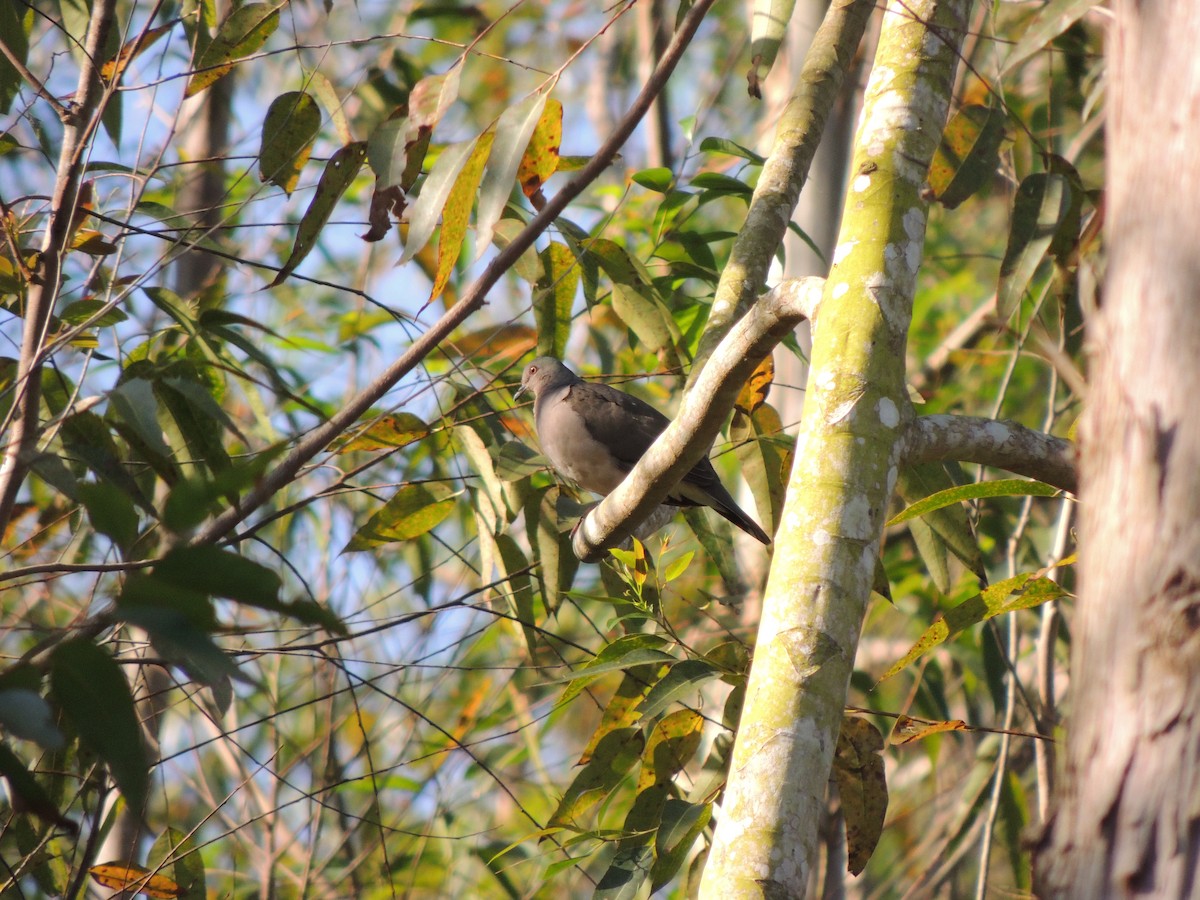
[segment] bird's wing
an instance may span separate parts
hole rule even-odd
[[[617,462],[626,472],[632,468],[670,422],[664,415],[644,401],[603,384],[581,383],[571,386],[571,399],[582,416],[588,431],[594,440],[606,447]]]

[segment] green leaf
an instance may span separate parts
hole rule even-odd
[[[598,744],[591,759],[575,777],[548,821],[550,826],[580,827],[579,817],[597,804],[630,774],[640,758],[644,743],[644,739],[640,729],[631,727],[610,732]]]
[[[377,180],[376,191],[401,185],[407,168],[409,148],[414,147],[417,137],[416,129],[407,118],[387,119],[378,125],[369,137],[367,147],[367,157],[369,165]]]
[[[79,325],[86,321],[109,305],[105,302],[94,299],[73,301],[61,310],[59,316],[62,320],[72,325]],[[127,320],[128,316],[118,308],[114,307],[106,310],[102,316],[92,323],[92,327],[107,327]]]
[[[948,209],[953,209],[989,182],[995,175],[999,162],[999,150],[1005,136],[1006,115],[1002,108],[971,104],[963,107],[953,116],[947,126],[930,167],[928,182],[938,201]]]
[[[586,242],[586,255],[594,260],[612,282],[636,285],[647,285],[648,281],[643,270],[624,248],[610,239],[598,238]]]
[[[337,94],[328,78],[318,71],[306,73],[308,81],[307,87],[317,98],[329,116],[336,132],[339,142],[343,145],[351,143],[353,139],[346,115],[343,101]]]
[[[982,581],[987,581],[979,547],[972,530],[966,511],[959,502],[946,506],[939,506],[925,513],[922,518],[909,520],[910,529],[922,557],[943,593],[949,590],[949,575],[945,559],[945,550],[949,550]],[[898,494],[910,504],[944,490],[954,490],[953,483],[946,469],[938,463],[901,468],[897,485]]]
[[[692,178],[690,184],[707,192],[718,194],[730,194],[748,197],[753,194],[753,189],[744,182],[738,179],[721,173],[711,172],[702,172]]]
[[[517,275],[531,284],[536,284],[543,276],[540,257],[535,246],[531,246],[521,254],[513,268]],[[502,218],[493,225],[492,241],[498,247],[503,250],[524,230],[525,224],[516,218]],[[478,237],[481,232],[481,227],[477,219],[477,253],[478,251]]]
[[[302,170],[309,158],[313,144],[320,131],[321,114],[315,99],[305,92],[291,91],[280,95],[271,102],[263,125],[259,154],[259,174],[262,181],[277,185],[289,196],[295,188]]]
[[[87,511],[89,519],[97,532],[109,538],[123,551],[128,550],[138,536],[139,518],[130,496],[122,490],[106,482],[80,483],[77,489],[79,498]]]
[[[153,575],[158,579],[210,595],[227,598],[249,604],[277,608],[281,580],[276,572],[235,553],[212,546],[177,547],[170,551],[154,566]]]
[[[158,403],[151,383],[143,378],[131,378],[118,385],[109,394],[110,411],[133,432],[143,448],[164,460],[170,460],[172,452],[165,441],[161,427],[158,422]]]
[[[505,503],[503,486],[495,470],[493,459],[488,447],[477,431],[468,424],[454,428],[454,437],[473,468],[496,516],[503,517],[507,512]],[[499,530],[493,526],[492,531]]]
[[[1007,248],[1001,264],[997,300],[997,316],[1006,323],[1018,308],[1028,286],[1064,222],[1068,221],[1073,202],[1069,179],[1059,174],[1037,173],[1021,181],[1015,199]]]
[[[641,838],[621,843],[592,895],[593,900],[636,900],[643,895],[642,887],[649,878],[653,852],[648,839]]]
[[[674,183],[675,177],[671,169],[663,167],[640,170],[632,175],[632,180],[640,186],[659,193],[666,193]]]
[[[935,510],[949,507],[962,502],[986,498],[1010,496],[1038,496],[1051,497],[1060,494],[1060,490],[1041,482],[1019,479],[1002,480],[978,482],[939,491],[907,507],[887,522],[886,528],[906,522]]]
[[[518,481],[545,469],[545,461],[536,451],[519,441],[511,440],[489,450],[493,457],[495,469],[499,478],[506,482]]]
[[[730,432],[731,439],[735,442],[735,452],[741,472],[751,489],[760,522],[768,534],[774,534],[781,512],[786,485],[790,474],[793,441],[785,433],[778,413],[771,404],[761,403],[749,417],[739,410],[735,411]]]
[[[1100,6],[1099,0],[1053,0],[1045,5],[1036,8],[1021,38],[1005,59],[1000,74],[1005,75],[1037,53],[1067,30],[1093,8]]]
[[[946,612],[945,616],[930,626],[908,652],[879,678],[880,682],[892,677],[916,660],[930,652],[942,643],[974,625],[1001,614],[1034,607],[1068,595],[1066,591],[1054,582],[1035,573],[1024,573],[1010,578],[991,586]]]
[[[121,458],[112,431],[102,418],[88,410],[70,416],[63,420],[61,433],[63,444],[69,456],[81,460],[96,474],[98,481],[118,489],[130,500],[148,512],[152,512],[152,506]],[[79,495],[86,505],[90,506],[83,495]],[[122,504],[119,499],[113,503]],[[114,533],[108,537],[118,537]]]
[[[643,633],[636,633],[621,636],[610,643],[585,664],[567,675],[552,679],[547,683],[558,683],[583,680],[581,684],[573,685],[563,702],[572,698],[598,675],[647,663],[677,663],[678,659],[662,650],[668,641],[658,635]]]
[[[614,731],[635,725],[639,716],[637,708],[655,682],[668,669],[665,664],[656,663],[629,668],[606,706],[600,723],[594,731],[576,765],[584,765],[590,760],[596,748],[606,735]]]
[[[643,721],[650,719],[680,698],[694,693],[699,686],[707,681],[720,677],[724,674],[719,668],[704,660],[690,659],[676,663],[664,677],[657,682],[638,708]]]
[[[195,96],[210,86],[229,72],[234,62],[251,55],[260,49],[279,25],[279,6],[265,3],[249,3],[234,9],[220,26],[217,34],[201,54],[194,73],[185,92],[185,97]]]
[[[573,252],[563,243],[552,241],[540,255],[543,273],[536,286],[533,298],[534,315],[538,331],[538,355],[563,356],[572,321],[571,314],[580,277],[580,267]]]
[[[742,158],[760,166],[765,163],[765,157],[742,145],[725,138],[709,136],[701,141],[699,149],[703,152],[712,153],[718,153]]]
[[[694,557],[694,551],[687,551],[671,563],[666,569],[663,575],[663,579],[664,583],[669,583],[679,578],[689,567]]]
[[[211,475],[203,473],[180,481],[173,486],[163,506],[163,523],[173,531],[183,533],[200,524],[210,515],[218,511],[216,505],[226,497],[234,494],[250,486],[260,479],[272,461],[282,453],[285,447],[277,445],[256,454],[246,462],[237,464]]]
[[[649,352],[656,352],[671,345],[682,336],[675,322],[649,285],[635,285],[617,282],[613,284],[612,303],[613,310],[621,320],[637,337]]]
[[[712,812],[712,803],[692,803],[674,798],[668,798],[663,807],[660,824],[655,836],[655,860],[652,870],[652,893],[664,886],[674,878],[685,861],[692,847],[708,825]]]
[[[321,231],[331,216],[336,204],[358,175],[366,155],[366,142],[355,142],[338,149],[327,163],[312,199],[301,220],[291,252],[283,267],[268,287],[274,287],[283,282],[300,264],[312,250]]]
[[[537,649],[537,620],[534,602],[533,580],[528,570],[529,562],[509,533],[494,536],[499,555],[497,560],[503,581],[501,588],[508,603],[508,611],[515,619],[525,640],[527,652],[532,659]]]
[[[28,59],[29,35],[34,21],[34,7],[11,2],[0,4],[0,40],[14,57],[24,66]],[[7,114],[24,81],[22,76],[5,55],[0,54],[0,114]]]
[[[73,834],[78,834],[79,828],[78,824],[62,815],[52,798],[20,760],[5,743],[0,743],[0,774],[8,783],[9,797],[12,807],[21,807],[41,819],[68,830]]]
[[[936,588],[943,594],[949,593],[953,586],[949,566],[949,555],[946,542],[940,539],[927,522],[921,519],[914,519],[909,524],[909,531],[913,538],[917,552]]]
[[[354,432],[348,441],[338,447],[338,452],[391,450],[401,448],[424,438],[430,434],[430,428],[423,420],[411,413],[404,411],[399,411],[395,413],[377,418],[364,430]]]
[[[349,552],[366,550],[388,543],[411,540],[428,532],[447,517],[453,510],[455,501],[450,498],[452,492],[448,487],[439,483],[405,485],[356,532],[342,552]]]
[[[131,809],[139,814],[144,810],[149,781],[149,765],[140,725],[128,683],[113,658],[85,638],[75,638],[60,644],[52,653],[50,659],[50,684],[55,701],[82,742],[104,761]]]
[[[154,392],[166,409],[187,446],[193,465],[203,465],[215,472],[229,469],[231,462],[222,442],[222,426],[232,426],[225,412],[204,387],[192,380],[180,378],[162,378],[154,381]]]
[[[146,631],[156,652],[171,663],[180,667],[194,680],[209,687],[219,708],[223,711],[228,709],[232,701],[231,678],[250,683],[251,679],[242,674],[234,662],[213,640],[209,632],[215,625],[215,621],[206,627],[197,623],[198,615],[187,607],[198,601],[207,605],[211,614],[211,602],[202,596],[191,595],[175,586],[162,584],[147,576],[127,583],[117,608],[119,618]]]
[[[152,845],[146,858],[152,871],[165,876],[175,882],[181,890],[175,900],[206,900],[207,896],[204,863],[195,839],[176,828],[168,827]]]

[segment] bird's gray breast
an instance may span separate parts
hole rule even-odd
[[[573,384],[539,395],[535,410],[535,419],[538,436],[543,452],[558,472],[588,490],[605,496],[616,488],[624,478],[625,471],[606,446],[599,441],[588,428],[585,416],[580,414],[571,395]]]

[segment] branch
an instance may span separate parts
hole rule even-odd
[[[1014,422],[966,416],[941,414],[920,417],[913,421],[901,440],[901,465],[950,460],[977,463],[1028,476],[1074,494],[1077,492],[1076,449],[1072,442],[1029,429]]]
[[[30,86],[36,94],[50,105],[61,122],[67,123],[70,118],[71,114],[44,85],[24,64],[16,54],[0,36],[0,53],[17,72]]]
[[[613,133],[583,168],[553,197],[516,238],[495,257],[457,303],[452,307],[398,359],[375,380],[297,444],[238,504],[227,509],[196,536],[193,543],[210,543],[223,537],[294,478],[301,468],[380,399],[473,313],[483,306],[488,292],[566,207],[606,169],[662,90],[706,13],[716,0],[699,0],[688,12],[652,75]]]
[[[62,264],[70,237],[72,220],[78,201],[86,148],[99,120],[104,93],[96,61],[102,58],[114,17],[115,0],[96,0],[92,6],[78,83],[69,113],[65,118],[55,186],[51,201],[49,219],[28,294],[11,416],[12,430],[3,449],[3,460],[0,464],[0,533],[6,532],[20,488],[37,449],[41,374],[44,361],[44,346],[52,310],[58,296],[62,275]]]
[[[688,471],[705,456],[730,413],[740,389],[764,357],[804,319],[814,319],[824,285],[824,278],[810,277],[787,280],[761,297],[724,337],[685,396],[676,417],[617,488],[583,518],[573,534],[572,546],[577,558],[592,563],[602,558],[607,548],[614,547],[630,536]]]

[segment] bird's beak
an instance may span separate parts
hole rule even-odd
[[[516,400],[520,398],[523,394],[527,392],[528,388],[523,382],[513,392],[513,399]]]

